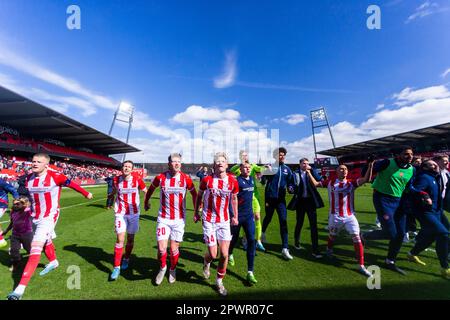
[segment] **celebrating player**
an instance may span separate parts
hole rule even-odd
[[[64,185],[80,193],[88,199],[92,199],[92,194],[73,182],[62,174],[48,170],[50,158],[47,154],[34,154],[32,161],[32,174],[28,175],[26,182],[26,186],[30,194],[32,201],[32,213],[34,234],[31,246],[30,254],[19,284],[12,293],[8,294],[8,300],[18,300],[22,297],[29,282],[39,263],[42,250],[45,246],[45,254],[50,262],[40,274],[43,275],[58,267],[59,264],[56,258],[55,248],[51,239],[56,237],[54,230],[60,213],[59,204],[61,189]]]
[[[161,284],[164,278],[167,268],[166,263],[168,241],[170,237],[170,261],[171,265],[169,271],[169,283],[174,283],[176,280],[176,268],[179,257],[179,246],[183,239],[185,226],[186,204],[186,191],[188,190],[191,194],[194,207],[197,196],[197,192],[189,175],[181,172],[181,155],[177,153],[173,153],[168,158],[168,164],[169,170],[156,176],[147,193],[145,199],[145,210],[147,211],[150,207],[149,200],[156,188],[160,187],[160,204],[157,222],[156,233],[158,244],[158,258],[160,262],[160,269],[155,281],[157,285]]]
[[[15,199],[16,199],[20,196],[19,195],[16,189],[11,185],[4,180],[0,178],[0,218],[2,217],[8,208],[8,192],[12,194]],[[2,230],[0,225],[0,248],[4,247],[8,244],[4,238]]]
[[[261,238],[264,243],[265,239],[265,233],[268,226],[272,219],[273,215],[276,209],[279,218],[280,234],[282,242],[282,249],[281,254],[284,259],[289,260],[293,259],[289,252],[286,201],[286,190],[288,186],[293,184],[294,178],[293,174],[290,168],[284,163],[287,151],[283,146],[273,151],[273,156],[276,161],[273,166],[264,171],[264,175],[262,178],[262,183],[266,184],[265,191],[265,206],[266,214],[263,221],[262,228],[262,234]]]
[[[441,267],[441,273],[444,278],[450,279],[450,271],[448,259],[449,249],[449,230],[450,224],[443,211],[442,204],[442,191],[444,188],[444,183],[439,171],[439,166],[434,160],[425,160],[421,166],[421,170],[415,179],[411,189],[413,193],[413,209],[415,214],[421,225],[421,229],[416,238],[416,242],[414,246],[407,256],[410,261],[423,265],[426,264],[420,260],[417,255],[430,246],[436,240],[436,251]]]
[[[238,225],[238,208],[237,195],[239,190],[237,182],[233,175],[227,174],[228,162],[227,154],[219,152],[214,155],[214,174],[206,177],[202,180],[196,203],[194,221],[200,220],[199,209],[199,205],[203,200],[203,210],[202,215],[204,240],[208,248],[204,258],[203,275],[207,280],[210,276],[210,264],[217,256],[217,246],[218,244],[221,255],[219,262],[216,282],[217,290],[221,296],[227,296],[227,291],[223,284],[223,279],[225,275],[228,261],[228,252],[231,239],[229,204],[231,202],[234,215],[231,221],[231,225]]]
[[[147,190],[144,181],[132,174],[134,163],[129,160],[122,163],[122,175],[114,177],[113,184],[113,192],[112,196],[116,195],[116,199],[114,204],[115,220],[115,229],[117,236],[114,252],[114,268],[109,279],[115,280],[119,277],[121,268],[123,270],[128,268],[130,258],[134,244],[134,238],[139,229],[140,203],[139,189],[145,193]],[[126,232],[127,234],[127,240],[124,258],[122,262],[123,248]]]
[[[259,192],[256,186],[256,181],[258,180],[257,176],[264,170],[264,166],[259,166],[255,164],[251,164],[251,168],[250,175],[255,185],[254,190],[252,201],[252,209],[254,214],[255,226],[256,234],[255,232],[256,242],[256,247],[258,250],[265,251],[265,249],[261,241],[262,227],[260,216],[261,208],[260,202],[261,203]],[[239,155],[242,164],[249,161],[248,153],[242,149]],[[241,173],[239,163],[229,170],[238,177]],[[230,264],[231,262],[231,256],[230,257]]]
[[[251,285],[258,283],[253,273],[254,268],[255,246],[255,217],[253,213],[253,204],[255,183],[253,179],[250,175],[253,166],[247,161],[240,165],[240,171],[241,173],[237,178],[239,188],[238,199],[238,204],[239,218],[238,216],[239,225],[231,227],[232,239],[230,244],[229,255],[231,261],[233,249],[238,240],[241,227],[243,227],[247,241],[247,261],[248,267],[247,280]]]
[[[348,169],[345,165],[340,165],[337,169],[337,180],[317,182],[311,173],[311,166],[306,170],[309,177],[315,186],[327,187],[328,189],[330,207],[329,218],[329,234],[327,252],[327,256],[332,256],[334,242],[340,231],[344,228],[352,236],[355,251],[359,264],[359,272],[368,277],[372,274],[365,268],[364,261],[364,251],[360,236],[360,230],[358,221],[355,215],[354,202],[356,188],[370,181],[372,173],[373,162],[370,162],[367,170],[365,176],[356,180],[347,179]]]
[[[405,146],[399,149],[394,159],[388,159],[375,162],[373,170],[377,175],[372,185],[374,190],[373,195],[373,202],[382,230],[376,230],[363,234],[363,238],[367,240],[373,240],[390,239],[389,246],[386,262],[386,268],[400,273],[404,275],[407,274],[403,270],[396,266],[395,260],[401,248],[406,230],[406,213],[404,191],[409,186],[414,173],[414,168],[410,165],[413,158],[413,147]]]

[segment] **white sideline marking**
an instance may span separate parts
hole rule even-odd
[[[100,199],[96,200],[83,203],[79,203],[79,204],[69,206],[61,208],[60,209],[60,210],[74,207],[83,205],[91,203],[93,203],[106,200],[108,198],[102,198],[104,199]]]

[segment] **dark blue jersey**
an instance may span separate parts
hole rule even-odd
[[[253,210],[252,206],[253,194],[255,186],[252,177],[244,178],[240,175],[237,179],[239,187],[238,200],[238,206],[239,218],[247,218],[253,216]]]
[[[0,179],[0,208],[8,208],[8,193],[12,194],[14,198],[18,198],[19,196],[18,192],[17,191],[13,186],[2,179]]]

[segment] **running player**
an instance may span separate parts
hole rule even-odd
[[[261,241],[262,227],[260,216],[261,210],[261,201],[258,189],[256,185],[256,182],[261,175],[262,171],[266,168],[263,166],[259,166],[255,164],[251,164],[251,168],[250,175],[255,184],[253,196],[252,201],[252,209],[254,214],[255,222],[255,226],[256,234],[255,232],[256,242],[256,249],[262,251],[266,251]],[[241,150],[239,154],[240,159],[242,163],[248,162],[249,158],[248,154],[245,150]],[[240,166],[238,163],[229,170],[237,177],[241,174]],[[232,257],[230,254],[230,261],[230,265],[232,262]],[[242,242],[245,243],[245,237]]]
[[[354,203],[355,189],[360,186],[371,180],[373,162],[369,162],[365,176],[360,178],[355,181],[347,178],[348,173],[348,169],[345,165],[341,165],[336,169],[337,179],[327,181],[317,182],[311,173],[311,167],[308,166],[307,173],[314,185],[328,188],[330,208],[329,217],[329,224],[328,226],[329,234],[327,250],[327,256],[332,257],[334,241],[341,230],[345,228],[352,238],[357,259],[359,263],[359,272],[368,277],[372,274],[365,268],[364,261],[364,251],[362,242],[360,236],[360,230],[358,221],[355,215]]]
[[[412,207],[417,218],[420,222],[421,230],[416,238],[416,242],[413,248],[407,255],[408,260],[423,265],[427,265],[419,259],[418,254],[427,249],[434,242],[436,242],[436,251],[441,267],[441,273],[444,278],[450,279],[450,271],[448,259],[449,249],[449,230],[450,224],[443,211],[442,204],[442,191],[444,188],[444,182],[441,176],[438,163],[432,160],[426,160],[421,164],[421,169],[414,181],[411,190],[413,193],[413,203]]]
[[[55,248],[51,239],[56,237],[54,230],[60,213],[59,203],[62,186],[68,187],[80,193],[88,199],[92,199],[92,194],[73,182],[62,174],[48,170],[48,166],[51,158],[46,154],[41,154],[33,155],[32,164],[32,174],[28,175],[26,181],[26,186],[32,200],[32,212],[34,236],[32,241],[30,254],[19,284],[12,293],[8,294],[8,300],[18,300],[22,297],[29,282],[39,263],[42,250],[45,248],[45,254],[50,262],[40,274],[43,275],[58,267],[59,264],[56,258]]]
[[[16,200],[19,196],[19,195],[17,191],[13,186],[2,179],[0,179],[0,218],[2,217],[8,208],[8,193],[11,193]],[[0,248],[4,247],[8,244],[4,238],[2,230],[0,224]]]
[[[114,268],[109,279],[115,280],[119,277],[121,269],[126,270],[129,264],[129,260],[134,246],[134,238],[139,229],[140,205],[140,200],[139,189],[146,193],[147,191],[144,181],[132,174],[134,163],[127,159],[122,166],[122,175],[114,177],[113,184],[113,192],[111,196],[117,195],[114,205],[115,219],[115,229],[117,236],[114,252]],[[127,234],[127,241],[125,250],[125,254],[122,262],[123,248],[126,232]]]
[[[167,268],[166,262],[168,242],[170,237],[170,258],[169,283],[174,283],[176,280],[176,268],[179,257],[179,248],[180,244],[183,240],[185,226],[186,204],[186,191],[190,191],[194,207],[197,194],[194,185],[190,176],[181,171],[181,155],[177,153],[173,153],[168,158],[168,164],[169,170],[156,176],[149,188],[145,198],[145,210],[150,209],[150,205],[149,200],[156,188],[161,187],[160,192],[160,205],[158,215],[156,230],[156,235],[158,243],[158,258],[160,262],[160,269],[155,281],[157,285],[161,284],[164,278]]]
[[[241,173],[237,178],[239,188],[238,199],[238,204],[239,218],[238,216],[239,225],[231,227],[232,238],[229,251],[229,256],[231,259],[233,250],[238,240],[241,227],[243,227],[247,241],[247,263],[248,267],[247,280],[250,285],[256,284],[257,281],[253,273],[254,268],[255,246],[255,217],[253,213],[253,208],[254,190],[255,186],[254,181],[250,174],[252,166],[247,160],[240,165],[240,171]]]
[[[205,177],[201,183],[196,203],[194,221],[198,221],[200,218],[198,205],[203,201],[203,209],[202,214],[204,241],[208,248],[204,258],[203,273],[206,280],[210,277],[210,264],[218,255],[217,244],[221,255],[219,262],[216,282],[217,290],[221,296],[227,296],[227,291],[223,284],[223,279],[225,275],[228,261],[228,254],[231,238],[229,207],[229,203],[231,202],[234,215],[230,222],[233,226],[238,224],[238,207],[237,196],[239,189],[237,182],[233,175],[227,174],[228,162],[228,158],[226,154],[222,152],[217,152],[214,157],[213,175]]]

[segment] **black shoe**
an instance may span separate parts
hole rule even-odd
[[[397,272],[405,276],[408,274],[403,270],[400,268],[396,266],[396,264],[387,263],[386,262],[385,267],[388,269],[392,271]]]

